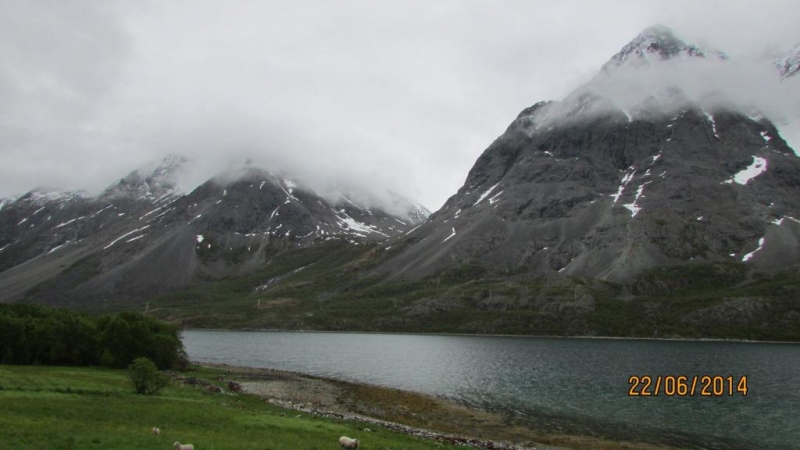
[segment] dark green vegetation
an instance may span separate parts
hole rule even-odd
[[[315,449],[338,448],[338,437],[345,435],[359,438],[362,448],[401,450],[445,448],[450,446],[434,441],[425,441],[371,426],[372,432],[362,432],[363,424],[322,419],[273,406],[254,396],[227,392],[223,394],[212,393],[205,389],[181,386],[176,383],[153,396],[136,395],[130,387],[125,371],[109,369],[31,366],[0,366],[0,430],[0,440],[3,449],[171,449],[174,441],[194,444],[196,448],[205,450],[238,449]],[[193,377],[205,378],[225,388],[223,383],[216,381],[217,373],[207,370],[192,373]],[[153,427],[159,427],[162,435],[156,436],[150,432]]]
[[[129,368],[130,372],[129,377],[137,393],[147,395],[151,395],[156,393],[168,385],[169,381],[168,377],[160,372],[152,361],[144,357],[136,358]]]
[[[228,328],[506,334],[596,336],[713,338],[800,341],[800,273],[788,272],[770,276],[750,272],[746,265],[736,263],[704,264],[700,263],[654,269],[625,285],[577,277],[535,277],[519,272],[490,277],[477,266],[464,266],[443,271],[416,281],[394,281],[373,269],[403,246],[403,242],[388,251],[378,246],[354,247],[341,243],[329,243],[282,253],[263,269],[250,275],[206,283],[150,302],[151,315],[193,328]]]
[[[140,314],[127,312],[114,316],[93,316],[39,306],[18,304],[14,305],[0,305],[0,361],[4,364],[32,364],[81,366],[98,365],[119,368],[126,367],[138,357],[147,357],[160,368],[176,368],[185,364],[185,357],[178,327]]]

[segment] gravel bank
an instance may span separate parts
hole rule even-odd
[[[424,438],[450,442],[485,449],[524,450],[602,449],[607,450],[675,450],[675,448],[642,443],[610,441],[594,437],[563,434],[545,434],[526,427],[501,414],[467,407],[451,400],[383,387],[339,381],[290,372],[212,364],[201,364],[224,372],[224,379],[237,382],[244,392],[258,396],[273,404],[322,417],[361,422],[367,431],[371,427],[382,427]]]

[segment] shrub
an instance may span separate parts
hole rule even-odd
[[[137,393],[147,395],[154,394],[167,385],[169,381],[166,375],[162,374],[151,360],[145,357],[141,357],[134,360],[129,367],[130,371],[130,378]]]

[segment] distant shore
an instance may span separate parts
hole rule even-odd
[[[486,411],[464,405],[449,399],[367,384],[350,382],[280,370],[244,367],[210,363],[197,363],[198,365],[222,371],[226,378],[239,382],[245,392],[261,397],[274,404],[321,416],[361,422],[381,426],[417,436],[490,449],[508,448],[549,450],[601,448],[607,450],[638,449],[645,450],[676,450],[672,447],[635,442],[618,442],[597,437],[541,432],[531,429],[501,413]]]
[[[695,338],[673,337],[635,337],[613,336],[573,336],[551,335],[507,334],[446,333],[416,332],[370,331],[318,330],[271,329],[249,328],[186,328],[182,331],[222,331],[255,332],[296,333],[322,333],[339,334],[400,335],[479,337],[529,338],[556,339],[616,340],[645,341],[692,342],[733,343],[799,345],[800,341],[788,341],[754,340],[734,338],[729,339],[721,338]]]

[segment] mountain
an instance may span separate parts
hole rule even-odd
[[[662,25],[656,25],[646,29],[625,46],[604,65],[603,70],[608,70],[612,67],[618,67],[627,65],[637,67],[648,65],[654,62],[672,59],[685,58],[705,58],[710,57],[727,60],[727,55],[721,51],[704,49],[692,44],[688,44],[674,35],[673,31]]]
[[[774,63],[783,79],[795,76],[800,70],[800,44],[798,44],[786,55],[775,60]]]
[[[712,89],[700,90],[684,74],[710,76],[730,66],[725,54],[684,42],[663,26],[645,30],[608,61],[595,77],[559,101],[539,102],[523,110],[475,162],[462,187],[434,214],[394,194],[380,196],[333,188],[321,195],[289,176],[247,166],[221,174],[187,193],[176,180],[185,162],[173,158],[155,170],[134,171],[97,197],[37,193],[48,201],[35,204],[30,193],[0,208],[0,295],[3,301],[41,302],[96,311],[149,309],[149,314],[190,327],[661,337],[731,338],[799,341],[800,329],[800,160],[770,119]]]
[[[686,73],[707,75],[723,72],[730,62],[724,54],[684,42],[662,26],[647,29],[608,61],[596,76],[558,102],[540,102],[523,110],[477,160],[461,188],[421,224],[392,239],[365,245],[362,251],[338,248],[289,254],[254,278],[238,278],[160,298],[153,302],[160,317],[194,327],[605,336],[728,338],[799,341],[800,332],[800,161],[773,123],[762,115],[747,112],[705,80],[687,79]],[[712,90],[690,89],[704,84]]]
[[[82,192],[32,191],[17,199],[4,202],[0,217],[0,302],[16,301],[26,298],[40,302],[58,305],[124,304],[183,288],[199,281],[246,274],[268,263],[273,256],[290,249],[309,247],[333,240],[356,246],[401,235],[422,220],[426,210],[397,195],[400,213],[388,213],[378,207],[360,205],[343,194],[335,194],[335,200],[329,200],[285,176],[248,166],[221,174],[187,193],[178,182],[179,174],[190,163],[185,157],[170,155],[156,166],[133,171],[94,198]]]
[[[669,84],[626,108],[604,88],[620,73],[628,80],[632,70],[661,70],[652,62],[713,56],[724,62],[724,55],[684,43],[664,27],[648,28],[609,60],[597,77],[559,102],[540,102],[522,111],[506,130],[478,159],[460,190],[408,237],[415,242],[381,268],[397,279],[418,279],[449,268],[476,265],[487,273],[576,276],[618,282],[631,282],[650,269],[679,265],[739,263],[769,273],[800,265],[800,161],[769,120],[741,113],[723,101],[705,102]]]

